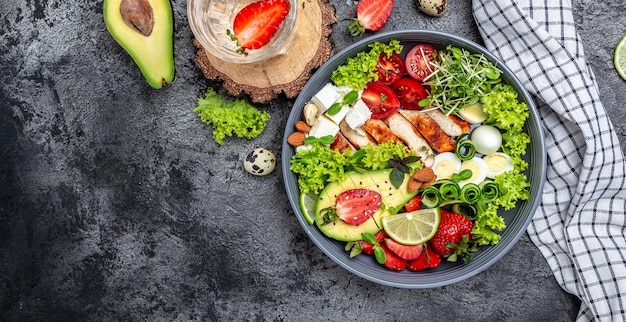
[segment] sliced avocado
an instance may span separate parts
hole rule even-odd
[[[330,183],[321,191],[316,205],[315,218],[316,224],[322,233],[331,238],[341,241],[351,241],[362,240],[362,233],[369,233],[374,234],[382,229],[381,219],[385,216],[396,212],[393,210],[401,207],[418,193],[416,192],[410,193],[406,190],[409,177],[407,173],[402,183],[398,189],[392,184],[389,178],[392,169],[385,169],[383,170],[371,171],[363,173],[355,172],[348,172],[344,181]],[[365,222],[359,225],[350,225],[338,219],[330,223],[324,224],[324,214],[326,209],[335,207],[337,197],[343,192],[348,190],[362,188],[373,190],[381,194],[382,198],[382,206]]]
[[[159,88],[173,81],[175,69],[173,47],[173,21],[172,8],[169,0],[104,0],[104,21],[109,32],[118,43],[128,52],[140,69],[149,84],[154,88]]]

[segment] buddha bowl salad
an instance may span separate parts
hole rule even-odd
[[[482,55],[471,53],[464,49],[450,46],[438,50],[426,43],[415,45],[403,55],[403,45],[394,38],[387,43],[373,42],[368,49],[348,59],[331,74],[330,80],[303,108],[302,120],[296,122],[294,132],[286,139],[295,149],[290,168],[298,177],[301,209],[307,223],[316,225],[327,237],[347,243],[345,248],[351,257],[363,254],[371,255],[387,269],[419,271],[438,266],[441,261],[470,261],[480,247],[497,244],[506,223],[498,211],[512,209],[519,200],[528,200],[530,185],[524,172],[529,166],[522,158],[530,141],[529,135],[522,130],[529,115],[528,106],[519,100],[514,88],[502,81],[500,69]]]

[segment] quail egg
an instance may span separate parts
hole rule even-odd
[[[469,178],[458,183],[462,188],[465,184],[470,183],[479,184],[485,180],[487,175],[488,169],[486,162],[482,159],[478,157],[475,157],[471,159],[463,162],[459,172],[468,169],[472,171],[472,176]]]
[[[485,156],[483,158],[488,168],[487,177],[492,179],[496,176],[504,172],[513,170],[514,168],[511,157],[507,154],[500,152],[496,152]]]
[[[274,153],[266,149],[262,148],[257,148],[251,152],[247,155],[244,161],[244,168],[250,173],[254,175],[261,176],[266,175],[270,173],[275,169],[276,163],[276,157]]]
[[[450,179],[454,173],[458,173],[462,163],[455,153],[449,152],[439,153],[435,158],[432,168],[438,179]]]
[[[447,0],[417,0],[418,5],[420,10],[426,14],[431,16],[438,17],[442,15],[446,11],[447,5]]]
[[[486,155],[493,153],[499,150],[502,143],[502,136],[499,130],[493,126],[487,125],[482,125],[473,130],[471,136],[471,140],[475,146],[476,152]]]

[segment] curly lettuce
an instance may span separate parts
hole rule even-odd
[[[265,112],[259,110],[244,99],[237,99],[231,102],[223,99],[213,88],[209,88],[203,98],[199,98],[197,107],[192,110],[200,117],[201,121],[213,127],[213,138],[216,143],[223,145],[225,136],[233,136],[244,137],[248,139],[253,139],[260,135],[265,128],[270,117],[269,113]]]
[[[308,149],[300,149],[291,159],[291,164],[290,169],[298,175],[298,184],[301,193],[306,193],[310,192],[319,193],[325,186],[328,182],[342,181],[345,177],[345,173],[344,169],[347,164],[345,156],[340,152],[320,143],[315,143]]]
[[[338,67],[331,74],[330,78],[337,86],[348,86],[357,91],[364,89],[367,83],[378,78],[375,68],[381,53],[385,52],[388,56],[394,53],[398,54],[402,51],[403,47],[397,39],[391,39],[388,44],[377,42],[372,43],[368,46],[372,49],[368,51],[362,51],[358,53],[353,57],[347,58],[344,64]]]
[[[529,115],[529,109],[527,104],[518,100],[518,95],[514,88],[507,84],[498,84],[493,87],[489,93],[481,97],[481,101],[484,110],[489,116],[483,124],[488,124],[506,131],[517,133],[521,132],[524,124]]]

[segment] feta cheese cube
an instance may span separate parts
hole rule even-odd
[[[351,109],[349,106],[343,106],[339,112],[335,114],[331,115],[327,112],[325,114],[326,116],[337,124],[339,124],[344,118]]]
[[[324,115],[318,117],[317,122],[312,126],[308,136],[313,136],[319,138],[325,136],[330,135],[334,137],[339,131],[339,126],[334,122]]]
[[[363,101],[359,99],[355,103],[354,105],[346,115],[345,118],[346,122],[351,129],[355,130],[363,125],[367,120],[371,118],[371,112],[367,106]]]
[[[319,111],[318,113],[322,114],[331,107],[331,105],[338,101],[343,96],[337,91],[337,87],[331,83],[327,83],[322,89],[311,98],[311,102],[315,104],[318,107]]]

